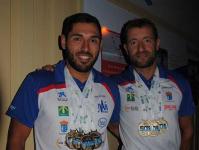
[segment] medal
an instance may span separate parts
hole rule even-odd
[[[153,137],[158,136],[165,133],[168,129],[168,123],[163,117],[163,107],[162,94],[159,75],[159,71],[157,67],[156,69],[151,82],[151,88],[148,88],[138,73],[134,70],[133,75],[134,73],[136,83],[135,85],[137,89],[137,97],[140,102],[140,104],[142,112],[141,111],[142,118],[143,120],[139,123],[138,128],[139,135],[147,137]]]
[[[151,127],[148,120],[143,120],[139,125],[139,129],[138,130],[140,135],[143,136],[149,136],[150,134]]]
[[[102,138],[100,133],[96,131],[92,131],[86,134],[82,131],[75,130],[71,130],[70,132],[66,134],[66,138],[64,139],[66,139],[65,143],[70,149],[87,150],[91,150],[96,149],[100,147],[102,143]]]
[[[163,118],[159,119],[158,122],[160,127],[160,131],[161,133],[165,133],[168,129],[168,122]]]
[[[159,125],[156,120],[152,120],[150,121],[151,123],[151,131],[149,135],[150,136],[158,136],[160,133]]]

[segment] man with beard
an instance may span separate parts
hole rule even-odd
[[[126,70],[114,78],[119,86],[121,101],[120,123],[119,132],[123,145],[122,150],[129,150],[186,150],[190,149],[193,133],[192,120],[192,116],[194,112],[194,106],[190,86],[188,82],[181,76],[175,72],[168,70],[157,64],[156,58],[160,43],[157,30],[154,24],[149,19],[140,19],[130,20],[123,25],[120,36],[121,44],[124,51],[125,51],[130,65]],[[115,134],[119,135],[116,128],[115,130]],[[113,127],[112,130],[114,132]]]
[[[111,80],[92,68],[98,56],[101,49],[101,27],[98,20],[93,16],[86,13],[79,13],[68,17],[64,20],[61,38],[61,45],[65,59],[55,66],[55,71],[51,72],[43,70],[32,72],[26,77],[14,98],[7,112],[11,119],[8,135],[7,150],[24,150],[26,141],[32,128],[34,127],[34,133],[36,150],[70,150],[68,149],[90,150],[94,149],[99,150],[108,150],[107,131],[107,127],[113,111],[116,115],[119,111],[119,92],[116,84],[110,81]],[[111,121],[117,121],[114,117]]]

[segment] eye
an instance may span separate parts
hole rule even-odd
[[[75,36],[71,37],[72,42],[73,41],[76,41],[77,42],[82,40],[83,39],[79,36]]]
[[[99,44],[100,41],[99,38],[92,38],[91,37],[90,42],[94,44]]]
[[[137,40],[131,40],[130,42],[129,40],[129,45],[132,46],[136,46],[138,42]]]
[[[142,41],[146,44],[151,44],[153,41],[153,39],[151,38],[146,38]]]

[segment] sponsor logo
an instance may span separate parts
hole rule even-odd
[[[131,87],[127,87],[125,90],[127,91],[125,92],[134,93],[134,89],[130,86]]]
[[[57,92],[57,100],[60,101],[68,101],[68,99],[64,91],[59,91],[61,92]]]
[[[68,129],[68,121],[67,120],[64,120],[60,121],[60,132],[62,133],[66,133]]]
[[[125,112],[134,111],[138,111],[139,110],[138,106],[130,106],[126,105],[124,109],[125,109]]]
[[[16,107],[12,105],[10,105],[9,109],[12,111],[16,109]]]
[[[105,95],[96,95],[93,97],[98,98],[105,98],[107,96]]]
[[[127,93],[127,101],[135,101],[135,97],[134,93]]]
[[[61,139],[61,137],[59,137],[56,142],[57,147],[61,149],[61,146],[65,144],[64,143]]]
[[[172,99],[172,93],[168,91],[165,93],[168,101],[171,101]]]
[[[103,117],[104,118],[100,118],[98,121],[98,126],[101,128],[105,127],[107,124],[107,119]]]
[[[164,110],[176,110],[176,105],[164,105]]]
[[[98,105],[98,112],[105,113],[109,112],[108,111],[108,106],[106,102],[106,101],[101,100],[101,101]]]
[[[68,106],[58,106],[58,112],[59,116],[69,116],[69,110]]]

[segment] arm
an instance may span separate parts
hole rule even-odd
[[[181,143],[180,150],[190,150],[192,142],[193,131],[193,127],[192,118],[191,116],[184,116],[179,118],[179,123],[181,131]]]
[[[31,131],[31,128],[28,127],[22,124],[16,120],[15,119],[11,119],[11,120],[8,132],[8,136],[6,150],[25,150],[25,143]]]
[[[119,123],[109,123],[108,128],[108,129],[111,133],[112,134],[118,139],[120,138],[119,133]]]

